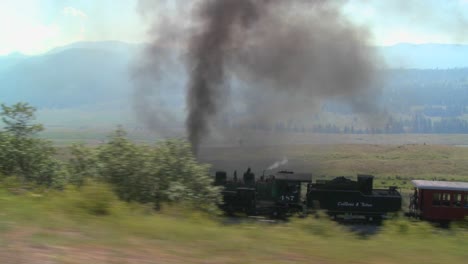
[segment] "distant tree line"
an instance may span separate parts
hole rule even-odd
[[[335,124],[318,124],[308,127],[299,123],[285,122],[278,122],[273,126],[254,124],[249,127],[251,130],[270,132],[289,133],[304,133],[351,134],[394,134],[409,133],[428,134],[432,133],[437,134],[464,134],[468,133],[468,121],[461,118],[453,117],[445,117],[435,121],[421,113],[418,113],[413,115],[410,119],[397,119],[390,117],[383,127],[377,128],[357,128],[352,125],[339,126]]]
[[[432,117],[457,117],[462,115],[466,113],[466,109],[465,105],[451,105],[444,107],[428,106],[424,107],[424,109],[423,113],[425,116]]]
[[[448,69],[444,70],[438,69],[428,69],[424,70],[418,69],[406,69],[385,71],[386,81],[381,98],[378,98],[384,107],[393,113],[400,113],[405,114],[411,111],[412,106],[428,106],[424,111],[425,116],[438,117],[455,117],[459,116],[460,110],[464,112],[468,96],[468,68],[461,68],[457,69]]]
[[[42,125],[34,123],[36,109],[26,103],[19,103],[10,106],[2,104],[0,114],[4,127],[0,132],[0,179],[16,178],[25,189],[34,186],[63,190],[68,185],[80,187],[92,182],[99,182],[109,184],[121,200],[153,204],[157,210],[162,203],[183,203],[202,210],[214,211],[220,199],[218,187],[213,186],[208,165],[198,163],[192,153],[190,144],[183,140],[174,139],[162,141],[152,145],[137,145],[129,140],[125,131],[120,127],[109,136],[108,142],[96,147],[88,147],[78,144],[72,146],[64,153],[70,157],[58,159],[58,151],[51,142],[37,137],[37,133],[43,130]]]
[[[400,120],[391,119],[385,124],[383,128],[374,128],[356,129],[352,126],[344,126],[344,128],[340,128],[334,125],[321,126],[321,125],[314,126],[313,132],[320,133],[334,133],[357,134],[399,134],[404,133],[427,134],[468,134],[468,121],[460,118],[442,118],[438,121],[434,121],[420,114],[416,114],[410,119],[398,119]]]

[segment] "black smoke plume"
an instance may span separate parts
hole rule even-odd
[[[280,116],[290,116],[299,115],[307,119],[314,112],[323,100],[332,98],[346,102],[359,111],[371,111],[375,108],[372,99],[375,83],[377,57],[373,49],[369,47],[367,30],[352,25],[340,12],[340,1],[311,0],[197,0],[193,1],[174,1],[175,9],[190,10],[189,15],[178,16],[177,10],[173,15],[180,26],[172,28],[187,32],[175,42],[184,46],[182,54],[187,67],[188,80],[187,87],[187,111],[186,126],[188,137],[196,152],[199,145],[210,132],[214,121],[221,112],[225,111],[240,100],[248,113],[247,122],[268,122]],[[235,85],[243,88],[235,97],[231,94]],[[164,34],[159,34],[157,40],[164,43]],[[169,29],[164,27],[165,35]],[[149,54],[156,60],[155,54]]]
[[[189,139],[194,147],[195,152],[203,137],[208,133],[210,119],[218,113],[220,105],[223,101],[229,91],[227,86],[225,69],[230,60],[229,56],[236,53],[234,43],[239,40],[235,31],[244,31],[250,28],[258,17],[258,9],[262,4],[266,4],[271,1],[263,1],[241,0],[237,1],[227,0],[206,0],[200,2],[196,12],[197,21],[200,21],[200,32],[195,33],[190,40],[189,47],[188,63],[190,75],[187,103],[188,107],[188,116],[186,121],[186,125]]]

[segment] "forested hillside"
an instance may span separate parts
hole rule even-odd
[[[135,96],[136,87],[140,84],[134,79],[144,45],[118,42],[80,42],[71,45],[58,48],[41,55],[33,56],[14,54],[0,57],[0,83],[2,91],[1,102],[10,104],[20,101],[26,101],[38,107],[39,118],[46,126],[63,127],[83,127],[104,126],[111,127],[116,124],[125,124],[131,127],[145,127],[134,110],[142,104]],[[268,127],[263,124],[251,124],[249,129],[285,132],[359,133],[468,133],[466,119],[468,96],[468,67],[464,59],[468,53],[468,47],[463,45],[440,45],[436,44],[418,45],[400,45],[377,48],[386,61],[386,66],[382,67],[378,85],[375,89],[381,91],[374,99],[380,110],[388,114],[387,120],[379,127],[372,127],[356,116],[350,108],[333,101],[323,102],[319,115],[306,120],[275,120],[274,124]],[[185,106],[183,66],[166,65],[165,74],[145,88],[160,92],[148,92],[144,97],[157,105],[158,111],[171,113],[179,117],[171,121],[178,127],[183,127],[183,118]],[[398,65],[399,58],[403,58],[409,63]],[[231,113],[231,118],[237,118],[237,113]],[[236,121],[226,120],[228,124]]]

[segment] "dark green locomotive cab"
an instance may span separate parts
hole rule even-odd
[[[305,213],[307,209],[306,206],[306,192],[307,184],[312,181],[312,175],[305,173],[296,173],[289,171],[280,171],[273,175],[270,175],[267,179],[258,181],[256,185],[257,191],[257,198],[259,205],[259,209],[274,216],[284,216],[295,213]]]
[[[296,212],[306,212],[306,185],[311,182],[311,174],[298,174],[287,171],[282,171],[272,175],[268,176],[263,175],[258,179],[248,171],[247,177],[243,177],[243,180],[227,180],[225,172],[216,172],[215,184],[224,186],[222,193],[224,202],[220,207],[228,213],[243,212],[249,215],[267,215],[275,217],[281,217]]]
[[[223,199],[223,203],[219,206],[222,210],[230,214],[238,212],[241,212],[249,214],[254,214],[256,210],[256,196],[257,194],[255,186],[252,186],[251,179],[255,177],[253,174],[248,176],[249,177],[247,182],[243,181],[238,181],[236,177],[230,180],[227,179],[227,173],[223,171],[217,171],[215,175],[215,180],[214,184],[217,186],[224,186],[221,192]]]

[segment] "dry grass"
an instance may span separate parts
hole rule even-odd
[[[278,225],[269,225],[254,223],[226,226],[196,214],[176,214],[172,212],[159,214],[136,213],[123,205],[110,216],[99,217],[70,214],[68,210],[52,210],[56,204],[42,200],[38,203],[31,198],[1,194],[0,201],[2,211],[0,219],[0,263],[230,263],[465,263],[468,258],[468,232],[464,229],[438,230],[425,223],[397,220],[386,224],[378,234],[369,238],[360,238],[331,222],[311,218]],[[213,170],[222,169],[232,172],[236,168],[239,174],[250,165],[257,173],[285,156],[290,161],[282,169],[311,172],[317,177],[343,175],[352,176],[358,173],[367,173],[377,175],[376,186],[398,185],[409,188],[409,179],[423,179],[468,180],[468,148],[441,145],[417,144],[370,144],[368,139],[365,144],[318,144],[285,144],[273,146],[252,145],[248,146],[214,146],[202,148],[199,159],[214,166]],[[67,153],[63,148],[61,154]]]
[[[287,157],[289,162],[280,169],[311,172],[317,177],[345,175],[343,176],[352,176],[359,173],[366,174],[373,174],[382,179],[395,178],[406,180],[419,178],[424,179],[468,180],[468,148],[442,145],[420,145],[414,144],[400,145],[350,144],[324,144],[318,145],[262,146],[240,147],[219,147],[203,148],[199,158],[204,162],[213,164],[213,170],[222,169],[231,172],[236,169],[242,173],[249,165],[258,173],[262,173],[262,168],[266,168],[277,160]]]
[[[23,206],[21,210],[30,210],[42,220],[30,221],[13,214],[4,215],[4,219],[10,219],[8,229],[1,231],[0,263],[67,263],[71,264],[86,263],[273,263],[451,263],[465,263],[468,256],[466,249],[468,245],[466,230],[460,229],[446,230],[437,230],[425,223],[414,223],[403,220],[387,223],[377,235],[369,238],[360,238],[347,231],[343,227],[324,219],[309,218],[275,225],[255,223],[248,223],[225,226],[214,220],[192,213],[176,215],[168,214],[142,215],[123,210],[117,215],[98,217],[82,215],[77,220],[74,216],[58,211],[40,212],[41,206],[19,201]],[[45,224],[46,220],[55,222]]]
[[[109,215],[96,216],[86,207],[77,207],[73,201],[91,201],[99,198],[91,197],[85,191],[12,194],[0,187],[0,263],[35,263],[39,264],[60,263],[74,264],[85,263],[276,263],[465,263],[468,258],[468,234],[466,229],[458,228],[447,230],[436,229],[425,223],[399,219],[385,224],[377,235],[365,238],[359,237],[333,222],[323,218],[295,219],[291,222],[278,224],[264,224],[253,222],[225,226],[219,219],[207,217],[199,213],[169,207],[157,214],[140,205],[129,205],[114,199],[108,200]],[[439,146],[410,146],[338,145],[332,146],[320,145],[313,148],[313,154],[308,154],[311,146],[290,147],[286,149],[292,157],[301,157],[305,162],[312,159],[324,164],[336,162],[331,168],[355,166],[354,162],[346,163],[350,159],[365,160],[370,164],[376,161],[398,161],[401,154],[405,161],[438,160],[445,156],[450,160],[462,159],[466,153],[461,149]],[[238,154],[231,148],[229,152],[219,152],[217,157],[223,159]],[[254,158],[266,150],[258,149],[239,157]],[[388,181],[399,179],[382,176],[380,178]],[[275,147],[270,147],[266,153],[274,153]]]

